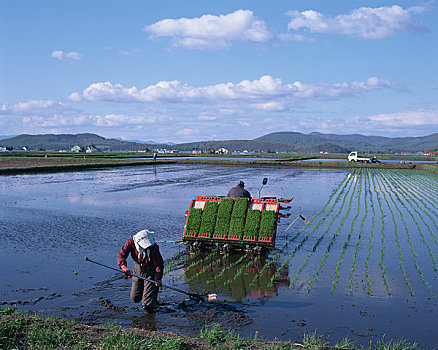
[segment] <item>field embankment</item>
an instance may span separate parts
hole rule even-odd
[[[276,158],[268,159],[273,155],[265,155],[265,159],[257,159],[260,155],[253,156],[250,160],[240,156],[230,156],[224,157],[218,156],[188,157],[182,154],[172,155],[165,155],[166,159],[160,159],[163,155],[154,161],[151,154],[123,153],[77,154],[60,154],[37,152],[24,153],[20,152],[14,152],[0,155],[0,175],[10,175],[36,173],[45,173],[77,171],[113,167],[179,163],[180,164],[204,164],[238,166],[250,167],[265,166],[299,167],[322,168],[333,168],[346,169],[359,168],[382,169],[410,169],[423,170],[438,174],[438,164],[397,162],[364,163],[340,161],[308,161],[314,159],[315,155],[287,155],[283,154]]]
[[[173,160],[158,160],[154,161],[151,159],[113,158],[76,157],[4,157],[0,157],[0,175],[10,175],[36,173],[49,173],[75,171],[113,167],[132,166],[175,163]]]
[[[202,329],[199,337],[188,337],[171,333],[158,331],[151,331],[140,329],[123,329],[114,325],[109,325],[105,327],[95,327],[82,324],[77,321],[36,315],[25,315],[10,308],[6,309],[0,309],[0,348],[5,349],[118,349],[160,349],[164,350],[215,349],[305,349],[363,349],[346,339],[336,345],[330,345],[314,333],[305,335],[301,341],[296,342],[266,341],[257,339],[257,337],[244,339],[235,334],[233,330],[225,331],[217,324]],[[403,341],[387,341],[383,339],[375,345],[375,349],[385,349],[389,350],[402,349],[420,349],[414,344],[410,344]]]

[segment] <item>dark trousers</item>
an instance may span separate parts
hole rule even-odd
[[[157,303],[157,299],[159,287],[153,283],[140,279],[136,277],[132,277],[132,284],[130,297],[133,302],[137,303],[141,301],[143,308],[150,312],[152,312]],[[154,280],[155,276],[155,267],[148,265],[139,266],[141,265],[137,263],[134,263],[133,273],[146,278]]]

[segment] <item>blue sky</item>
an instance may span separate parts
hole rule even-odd
[[[352,133],[388,136],[420,136],[438,132],[438,26],[437,5],[432,1],[273,1],[160,1],[3,1],[0,8],[0,135],[93,132],[105,137],[162,142],[186,142],[200,140],[252,139],[274,131],[318,132],[343,134]]]

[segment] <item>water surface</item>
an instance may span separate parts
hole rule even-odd
[[[353,229],[353,238],[348,242],[338,288],[332,293],[331,288],[335,267],[355,214],[354,204],[339,232],[314,287],[308,293],[308,283],[343,214],[334,219],[331,227],[293,287],[289,288],[290,283],[330,220],[323,220],[320,227],[309,237],[286,266],[280,266],[308,233],[300,219],[286,232],[291,220],[300,214],[309,219],[316,215],[349,175],[349,171],[325,169],[251,168],[199,165],[160,165],[68,173],[8,176],[0,177],[0,268],[1,274],[0,301],[4,306],[15,305],[18,309],[60,316],[80,318],[91,324],[118,323],[124,325],[171,331],[196,335],[204,322],[221,321],[234,327],[242,335],[253,336],[255,331],[265,338],[299,339],[303,333],[317,331],[333,342],[347,336],[364,346],[386,334],[386,338],[405,338],[429,347],[438,343],[435,327],[437,316],[436,300],[426,289],[414,267],[412,254],[406,238],[402,238],[403,263],[416,294],[411,296],[400,271],[394,233],[395,227],[385,206],[385,264],[391,289],[391,296],[385,289],[379,264],[381,248],[381,223],[376,223],[370,266],[373,291],[367,294],[364,262],[368,252],[369,229],[372,223],[370,202],[363,236],[358,249],[353,294],[348,290],[348,277],[359,230],[360,218],[365,214],[363,201]],[[224,195],[239,180],[245,181],[247,189],[257,198],[263,177],[269,177],[269,182],[261,191],[262,196],[293,197],[290,220],[281,219],[277,233],[278,261],[261,275],[260,270],[277,252],[248,264],[244,274],[228,285],[223,285],[237,270],[230,270],[222,281],[213,278],[225,264],[231,264],[241,256],[234,256],[192,281],[191,277],[203,266],[191,269],[178,266],[164,277],[164,282],[196,291],[212,290],[229,303],[208,309],[200,305],[180,307],[185,295],[163,289],[160,298],[165,304],[162,311],[153,316],[145,316],[138,306],[129,300],[130,281],[122,279],[117,273],[84,261],[85,256],[116,267],[116,255],[123,244],[136,232],[145,228],[154,230],[158,240],[177,240],[181,238],[185,222],[184,213],[195,195]],[[434,292],[438,291],[436,272],[432,270],[429,255],[419,236],[412,234],[419,261],[425,277]],[[168,258],[183,250],[184,246],[161,242],[160,248],[164,258]],[[418,219],[433,254],[438,255],[438,246],[432,240],[424,223]],[[413,232],[416,228],[415,222],[405,213],[406,226]],[[400,235],[404,226],[401,218],[395,217]],[[433,229],[433,222],[423,214],[425,222]],[[341,208],[342,195],[332,212]],[[352,203],[357,202],[358,191],[354,193]],[[278,271],[275,282],[270,284],[271,278]],[[373,197],[377,211],[377,198],[374,192]]]

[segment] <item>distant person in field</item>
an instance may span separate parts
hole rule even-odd
[[[156,161],[157,157],[157,152],[154,152],[153,155],[153,161]]]
[[[251,196],[249,192],[244,188],[245,185],[243,181],[238,181],[236,187],[231,188],[228,192],[227,197],[234,197],[232,198],[240,197],[251,198]]]
[[[129,239],[121,249],[117,256],[117,264],[124,272],[126,277],[131,278],[131,272],[127,266],[127,259],[130,254],[134,262],[133,273],[157,282],[158,283],[152,283],[136,277],[132,275],[132,283],[130,295],[131,300],[135,303],[142,301],[142,307],[148,313],[154,313],[157,306],[157,299],[159,288],[161,287],[164,265],[163,259],[160,253],[158,245],[155,242],[153,232],[148,230],[142,230]]]

